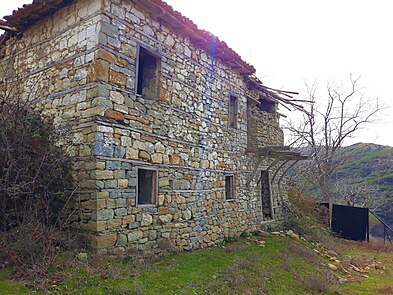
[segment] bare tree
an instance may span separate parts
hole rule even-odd
[[[302,114],[302,119],[295,122],[291,121],[287,121],[286,128],[291,136],[292,146],[305,148],[313,159],[300,168],[302,174],[307,180],[311,184],[318,188],[321,196],[322,200],[331,202],[332,193],[331,176],[337,167],[345,163],[349,157],[335,157],[347,140],[352,137],[365,125],[374,122],[381,109],[378,98],[370,98],[365,96],[363,90],[359,85],[359,77],[355,78],[350,74],[348,85],[343,85],[336,83],[328,83],[326,93],[322,95],[319,92],[316,83],[307,87],[308,100],[311,102],[307,111]]]
[[[386,198],[381,194],[377,186],[372,184],[364,183],[360,183],[350,182],[345,179],[335,181],[333,187],[332,196],[334,203],[338,204],[368,208],[375,210],[380,207],[386,202]]]

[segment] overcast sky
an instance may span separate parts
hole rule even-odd
[[[387,0],[370,1],[356,0],[332,0],[328,1],[314,0],[277,0],[273,1],[263,0],[167,0],[174,8],[193,20],[201,28],[208,30],[223,40],[246,60],[256,67],[258,75],[267,86],[300,92],[299,98],[304,98],[305,82],[312,82],[317,78],[322,88],[329,79],[338,81],[346,79],[350,72],[361,76],[361,83],[367,95],[380,97],[389,108],[385,111],[386,115],[382,118],[380,123],[371,125],[350,142],[371,142],[393,146],[393,102],[390,96],[393,73],[393,40],[392,36],[393,22],[393,1]],[[26,0],[12,0],[1,4],[0,14],[3,16],[11,13],[13,9],[32,1]]]

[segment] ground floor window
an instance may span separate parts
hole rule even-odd
[[[138,183],[137,190],[137,204],[140,205],[155,204],[157,197],[157,171],[148,169],[138,168],[138,173],[137,177],[138,179],[137,185]]]

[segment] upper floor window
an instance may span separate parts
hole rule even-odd
[[[235,189],[234,176],[232,175],[226,175],[225,178],[225,199],[228,200],[233,200],[235,197]]]
[[[228,127],[233,128],[237,128],[238,112],[238,97],[234,95],[230,95],[229,100],[228,122]]]
[[[263,93],[260,98],[259,101],[259,106],[260,110],[266,112],[271,113],[275,113],[277,110],[277,103],[273,101],[270,99],[269,98],[267,94]]]
[[[157,99],[159,94],[159,58],[153,54],[143,47],[139,47],[139,50],[137,66],[136,92],[137,95],[141,95],[143,98],[153,100]]]

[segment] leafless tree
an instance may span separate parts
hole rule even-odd
[[[337,204],[360,207],[369,208],[374,210],[380,207],[386,202],[386,198],[380,193],[378,187],[374,185],[365,183],[354,183],[344,179],[342,180],[338,180],[334,182],[332,194],[333,202]]]
[[[382,109],[378,98],[372,98],[365,96],[363,89],[359,85],[359,77],[355,77],[350,74],[348,84],[328,83],[326,93],[321,95],[316,83],[307,87],[308,100],[311,102],[306,112],[303,113],[301,120],[287,122],[286,128],[291,138],[291,145],[294,147],[302,147],[311,155],[313,160],[303,165],[300,170],[309,183],[318,188],[323,201],[331,201],[332,191],[331,176],[335,169],[346,162],[349,157],[335,157],[347,140],[355,135],[363,126],[375,121],[378,114]]]

